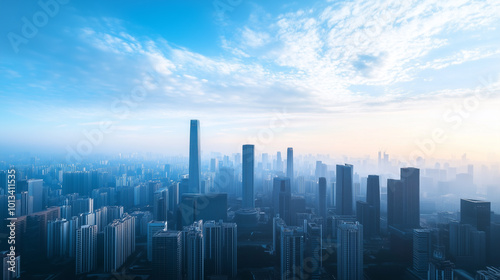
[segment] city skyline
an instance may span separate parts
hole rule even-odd
[[[221,11],[211,1],[197,4],[173,1],[138,9],[128,2],[119,7],[107,3],[94,10],[97,2],[60,4],[48,17],[48,22],[29,34],[24,18],[32,23],[34,14],[44,10],[40,4],[7,2],[0,13],[5,22],[0,31],[8,36],[0,42],[0,68],[2,125],[9,132],[0,142],[9,152],[66,153],[68,147],[73,149],[103,122],[112,127],[92,149],[92,153],[163,152],[171,154],[186,150],[185,122],[195,118],[202,121],[205,140],[201,149],[207,151],[235,152],[240,145],[261,137],[266,152],[277,150],[281,143],[296,149],[297,154],[320,153],[362,156],[382,150],[405,157],[427,145],[425,157],[460,158],[464,153],[475,160],[498,161],[500,133],[494,125],[499,122],[498,105],[498,37],[494,35],[499,26],[500,5],[495,1],[468,2],[460,3],[452,1],[410,3],[365,1],[339,2],[317,1],[313,3],[244,1]],[[34,142],[30,134],[39,134]]]

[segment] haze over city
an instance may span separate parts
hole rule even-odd
[[[495,0],[399,1],[360,0],[270,1],[254,0],[98,1],[41,0],[0,2],[0,191],[0,279],[187,280],[298,280],[500,280],[500,36],[500,2]]]

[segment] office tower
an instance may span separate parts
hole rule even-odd
[[[190,129],[190,135],[189,158],[189,184],[188,193],[200,193],[201,181],[200,177],[201,175],[201,165],[200,142],[200,125],[199,120],[191,120]]]
[[[77,216],[82,213],[86,213],[93,212],[94,208],[93,207],[93,199],[91,198],[79,198],[71,201],[72,216]]]
[[[16,206],[16,212],[20,212],[15,216],[22,216],[29,215],[33,213],[33,201],[34,199],[28,192],[24,191],[16,195],[16,199],[18,202]]]
[[[356,213],[357,221],[359,221],[359,223],[363,225],[363,230],[364,238],[367,239],[375,235],[375,223],[376,225],[375,211],[374,207],[366,202],[361,201],[357,201],[356,204]]]
[[[104,271],[109,272],[115,272],[124,264],[127,259],[135,250],[135,218],[126,214],[120,219],[114,220],[111,224],[107,225],[104,230]]]
[[[242,201],[242,208],[247,209],[251,209],[255,208],[254,195],[254,145],[243,145],[243,149],[242,176],[243,196]]]
[[[465,224],[469,224],[476,228],[477,230],[481,231],[488,232],[490,227],[491,206],[490,202],[478,200],[468,199],[460,199],[460,222]]]
[[[367,179],[367,185],[366,202],[372,206],[373,206],[374,216],[375,221],[374,224],[375,228],[374,229],[374,234],[378,235],[380,232],[380,189],[379,176],[375,175],[369,175]]]
[[[491,241],[490,246],[488,246],[490,253],[490,260],[492,261],[492,265],[496,266],[500,266],[500,223],[491,223],[490,230],[490,239]]]
[[[93,225],[86,225],[77,230],[76,239],[76,269],[75,271],[77,275],[79,274],[91,272],[95,269],[96,265],[97,226]]]
[[[227,194],[223,193],[210,193],[208,194],[184,194],[181,199],[181,202],[177,210],[177,229],[181,229],[185,226],[190,225],[194,222],[200,220],[214,220],[218,221],[220,220],[227,221]]]
[[[288,226],[292,224],[291,218],[292,219],[290,211],[291,195],[290,179],[285,177],[285,178],[281,177],[277,177],[273,179],[273,203],[274,213],[275,217],[278,213]]]
[[[337,165],[336,168],[336,213],[339,215],[353,215],[353,166],[347,164],[345,165]]]
[[[71,249],[71,245],[70,230],[75,228],[70,228],[70,222],[65,219],[56,219],[56,220],[48,222],[47,227],[47,258],[60,257],[70,257]]]
[[[48,209],[26,216],[24,232],[21,233],[23,241],[17,240],[18,235],[16,235],[16,245],[16,249],[22,247],[22,251],[16,251],[23,256],[23,263],[28,264],[40,261],[38,260],[39,256],[47,256],[47,227],[48,221],[55,220],[60,218],[60,207],[50,207]]]
[[[316,161],[315,173],[315,177],[317,178],[322,177],[326,177],[327,175],[327,165],[322,163],[322,161]]]
[[[233,280],[237,274],[237,225],[234,223],[227,223],[211,221],[206,221],[203,226],[205,245],[205,275],[210,276],[224,275]]]
[[[387,221],[389,226],[398,226],[404,224],[404,198],[403,185],[401,180],[387,179],[387,212],[388,217]]]
[[[450,254],[453,256],[456,263],[459,267],[465,267],[471,269],[478,269],[484,266],[486,261],[486,235],[484,231],[477,231],[472,225],[460,223],[456,221],[452,221],[449,225],[449,242]]]
[[[210,172],[216,172],[218,169],[218,162],[216,158],[211,158],[210,163]]]
[[[300,214],[306,213],[306,201],[305,197],[301,196],[291,196],[289,210],[285,208],[283,213],[286,215],[286,212],[289,212],[289,216],[290,224],[288,225],[297,226],[303,226],[303,218],[298,216],[300,216]],[[288,193],[281,193],[281,198],[286,202],[288,199]]]
[[[415,168],[401,168],[401,181],[403,185],[404,195],[404,205],[403,212],[404,210],[405,219],[404,223],[407,228],[415,229],[420,227],[420,174],[419,169]]]
[[[153,249],[152,254],[152,259],[153,279],[157,280],[170,279],[182,279],[182,236],[180,231],[169,231],[165,229],[156,232],[152,238],[152,245]]]
[[[413,229],[413,270],[419,274],[426,275],[429,267],[429,261],[431,256],[432,250],[432,244],[431,231],[428,229]]]
[[[271,170],[269,159],[269,154],[267,153],[262,153],[262,159],[263,169],[266,170]]]
[[[321,224],[312,223],[308,223],[307,228],[307,248],[306,250],[307,254],[308,264],[303,264],[309,268],[306,272],[311,275],[310,279],[320,279],[322,266],[323,256],[322,252],[323,242],[322,244],[323,236],[323,229]]]
[[[159,220],[166,221],[168,217],[169,205],[170,200],[169,196],[169,192],[167,188],[163,188],[158,190],[154,193],[153,214],[155,220]]]
[[[174,183],[168,187],[169,197],[169,204],[168,202],[169,211],[170,211],[174,212],[177,207],[179,203],[179,184]]]
[[[275,170],[279,173],[277,174],[281,174],[282,171],[283,173],[283,164],[281,155],[281,151],[280,153],[278,150],[277,155]]]
[[[289,147],[287,150],[287,171],[286,176],[293,182],[294,175],[293,162],[293,148]]]
[[[2,279],[4,280],[19,279],[21,275],[21,257],[20,255],[14,256],[14,260],[11,260],[11,256],[9,255],[10,251],[3,251],[1,252],[0,253],[0,258],[2,261],[2,270],[0,275],[2,275]],[[9,271],[9,268],[12,267],[10,263],[10,262],[14,262],[15,271]]]
[[[193,193],[189,191],[189,179],[187,178],[182,178],[178,184],[179,194],[179,198],[181,198],[183,194],[184,194]]]
[[[319,206],[319,215],[325,219],[326,221],[327,213],[327,207],[326,202],[327,204],[326,184],[326,178],[324,177],[320,177],[318,183],[319,190],[318,194]]]
[[[182,244],[183,256],[183,269],[185,272],[186,278],[190,280],[204,280],[204,251],[205,247],[204,243],[203,226],[203,221],[199,221],[194,223],[190,226],[184,227],[182,234],[183,235],[182,239],[183,245]]]
[[[337,280],[363,280],[363,226],[357,222],[342,222],[338,228],[337,239]]]
[[[43,180],[41,179],[33,179],[27,181],[28,185],[28,195],[33,197],[33,212],[38,212],[43,210]]]
[[[165,221],[151,221],[148,223],[147,230],[147,257],[149,261],[152,261],[153,253],[153,236],[158,232],[163,230],[167,231],[167,222]]]
[[[296,227],[282,227],[280,235],[281,240],[280,245],[280,272],[282,280],[297,279],[304,279],[304,249],[304,231]]]

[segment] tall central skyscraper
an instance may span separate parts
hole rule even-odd
[[[199,135],[200,127],[199,120],[191,120],[190,131],[189,159],[189,184],[188,193],[200,193],[201,186],[200,175],[201,170],[200,166],[201,162],[200,145],[200,140]]]
[[[344,165],[337,165],[336,168],[336,213],[339,215],[353,215],[353,166],[348,164]]]
[[[243,191],[242,206],[243,209],[255,208],[254,199],[254,145],[243,145],[242,170]]]
[[[293,182],[294,171],[293,166],[293,148],[289,147],[287,150],[287,171],[286,175],[289,179],[290,177],[291,182]]]

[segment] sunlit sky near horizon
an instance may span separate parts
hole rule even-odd
[[[379,150],[403,156],[421,154],[426,157],[459,158],[464,154],[475,160],[500,161],[500,1],[428,1],[235,1],[119,1],[71,1],[59,7],[37,31],[23,29],[25,17],[31,24],[44,9],[35,1],[3,1],[0,6],[0,124],[3,131],[0,138],[0,151],[44,151],[64,153],[68,147],[75,148],[104,121],[111,122],[111,131],[91,147],[93,152],[153,152],[179,154],[188,154],[189,119],[199,119],[201,124],[201,146],[203,151],[240,152],[242,144],[251,143],[258,145],[257,152],[286,151],[286,147],[293,147],[296,153],[315,153],[374,157]],[[440,141],[430,140],[435,133],[440,134]]]

